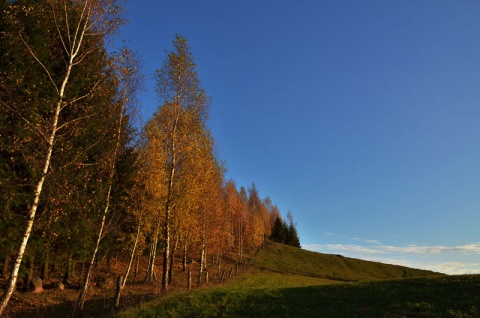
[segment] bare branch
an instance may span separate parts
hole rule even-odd
[[[104,228],[104,230],[101,236],[102,241],[104,237],[108,234],[115,230],[116,226],[116,225],[120,223],[121,215],[118,215],[117,220],[115,220],[116,216],[114,211],[113,214],[110,219],[107,223]]]
[[[67,1],[64,1],[64,5],[65,21],[66,21],[65,23],[66,25],[68,38],[69,44],[68,54],[70,55],[70,54],[72,50],[72,40],[71,35],[69,22],[68,17],[67,5]]]
[[[48,138],[43,131],[40,130],[39,127],[38,127],[32,123],[22,115],[22,113],[16,109],[7,105],[4,101],[0,101],[6,108],[12,111],[18,115],[23,120],[28,124],[31,126],[40,133],[43,138],[48,142]]]
[[[91,164],[84,163],[80,163],[72,162],[68,164],[69,165],[73,165],[85,167],[90,166],[95,166],[99,164],[97,163],[89,163]],[[64,166],[65,168],[67,165]]]
[[[74,55],[74,51],[76,51],[77,45],[77,40],[80,30],[86,9],[88,4],[88,0],[84,2],[84,5],[77,24],[75,30],[75,32],[71,41],[71,51],[72,55],[71,62],[73,59]],[[81,42],[78,46],[79,49],[81,46]],[[66,13],[66,17],[68,15],[67,11]]]
[[[57,18],[57,16],[55,12],[55,9],[52,3],[50,3],[51,8],[55,24],[55,26],[57,30],[57,32],[62,44],[67,55],[69,55],[69,51],[63,38],[62,34],[60,30],[59,24]],[[69,37],[68,28],[68,22],[67,24],[67,31]]]
[[[73,64],[74,66],[80,64],[86,56],[94,51],[94,48],[91,49],[85,52],[79,57],[78,58],[75,62],[72,62],[72,66]]]
[[[19,31],[19,35],[26,47],[34,59],[40,64],[47,74],[57,93],[58,94],[60,94],[58,88],[53,79],[50,73],[44,64],[40,61],[27,43],[26,41],[20,32]]]
[[[91,29],[93,27],[100,21],[102,20],[105,15],[106,15],[112,4],[112,1],[109,1],[105,8],[103,9],[103,13],[97,16],[95,20],[93,20],[87,28],[86,31]]]
[[[86,94],[76,98],[73,100],[69,102],[65,103],[65,105],[60,109],[63,110],[66,106],[71,105],[81,100],[86,98],[94,92],[98,85],[102,82],[105,77],[105,75],[98,80],[90,90],[90,91],[86,93]]]
[[[99,137],[96,142],[95,142],[88,147],[84,149],[76,155],[72,161],[61,167],[64,168],[70,165],[79,165],[86,166],[93,165],[97,165],[97,163],[89,164],[82,164],[76,163],[76,161],[80,156],[84,154],[91,149],[97,145],[103,140],[107,133],[106,132],[101,136],[99,136]]]
[[[72,52],[71,61],[72,63],[74,59],[77,55],[79,51],[82,46],[83,38],[85,34],[89,19],[90,19],[91,11],[91,3],[89,7],[88,4],[89,2],[90,1],[85,1],[85,4],[80,17],[79,22],[78,21],[76,32],[75,30],[74,42],[72,46]],[[80,31],[83,19],[85,19],[85,22],[83,24],[82,30]],[[88,6],[88,14],[87,14],[85,18],[84,16]],[[77,37],[78,39],[78,44],[77,41]]]
[[[72,123],[79,121],[95,116],[97,114],[90,114],[92,115],[85,116],[78,118],[75,119],[70,121],[63,124],[58,127],[57,127],[56,131],[58,132],[59,131],[66,126],[67,126]]]

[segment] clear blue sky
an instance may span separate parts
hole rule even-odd
[[[146,92],[141,96],[143,117],[147,120],[157,106],[152,75],[161,65],[176,33],[184,35],[190,43],[204,88],[213,99],[210,125],[218,145],[220,157],[226,161],[229,177],[234,179],[238,185],[248,187],[254,182],[263,198],[269,196],[285,216],[291,209],[304,248],[317,251],[436,270],[449,273],[480,273],[480,1],[329,1],[243,0],[185,1],[129,0],[126,5],[129,24],[123,28],[123,36],[141,57],[146,79]]]

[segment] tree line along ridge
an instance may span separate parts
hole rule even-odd
[[[226,252],[235,252],[240,263],[246,253],[254,252],[270,237],[276,241],[300,247],[298,235],[290,211],[287,224],[270,198],[261,199],[255,185],[237,188],[233,180],[225,180],[225,165],[218,157],[214,138],[208,127],[210,97],[205,93],[197,73],[194,57],[185,37],[176,36],[171,49],[154,75],[160,105],[141,130],[137,130],[135,111],[139,104],[138,95],[143,83],[138,58],[127,46],[111,51],[107,44],[125,22],[122,5],[116,0],[41,1],[17,0],[0,3],[0,183],[0,256],[3,262],[2,275],[8,279],[0,303],[0,315],[4,312],[20,277],[28,281],[35,275],[47,279],[53,268],[63,268],[65,281],[72,280],[75,261],[87,259],[75,310],[82,311],[98,258],[120,254],[130,259],[121,288],[125,286],[135,258],[142,254],[148,258],[145,280],[161,280],[162,292],[167,292],[173,276],[173,260],[181,259],[184,270],[189,260],[195,260],[200,266],[200,278],[209,255],[220,259]]]

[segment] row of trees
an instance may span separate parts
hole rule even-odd
[[[275,222],[283,222],[279,211],[269,198],[261,199],[254,184],[247,190],[243,187],[238,190],[233,181],[224,181],[225,166],[218,158],[213,136],[208,128],[208,108],[210,100],[201,85],[192,54],[185,38],[177,36],[162,66],[155,74],[157,95],[162,103],[138,136],[133,128],[134,110],[141,81],[136,56],[126,48],[113,52],[107,51],[108,40],[123,23],[121,6],[114,0],[5,0],[0,3],[0,229],[0,251],[3,258],[3,275],[9,277],[0,307],[0,315],[5,309],[20,276],[26,274],[27,280],[32,277],[33,264],[41,265],[41,276],[47,279],[52,268],[64,267],[64,280],[71,280],[77,260],[86,264],[76,309],[82,309],[99,254],[108,257],[120,253],[131,256],[125,277],[129,272],[135,258],[145,254],[148,258],[145,280],[157,280],[157,267],[160,262],[162,289],[166,293],[174,275],[174,261],[180,259],[184,271],[193,259],[200,264],[199,281],[205,269],[207,256],[215,258],[219,264],[225,252],[236,251],[239,260],[259,248],[272,233]]]

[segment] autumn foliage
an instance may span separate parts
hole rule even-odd
[[[141,255],[148,259],[144,280],[161,280],[162,292],[166,293],[177,268],[188,271],[192,262],[199,264],[198,279],[199,284],[207,270],[207,258],[214,260],[220,269],[223,255],[234,252],[238,262],[259,249],[271,235],[282,214],[269,198],[261,199],[255,185],[237,188],[233,180],[225,180],[225,165],[217,153],[214,137],[208,127],[210,97],[205,92],[198,76],[193,55],[185,38],[177,36],[163,63],[155,73],[156,89],[160,102],[156,111],[139,133],[134,128],[134,110],[141,77],[135,56],[126,48],[110,54],[106,48],[107,38],[123,23],[121,6],[115,0],[48,1],[17,0],[1,2],[0,15],[0,257],[3,262],[2,275],[10,278],[10,288],[3,294],[1,315],[20,276],[47,278],[52,269],[64,271],[64,282],[68,283],[76,277],[83,284],[77,307],[81,311],[97,263],[120,254],[130,258],[125,281],[139,278],[128,276]],[[83,263],[84,274],[74,273],[77,262]]]

